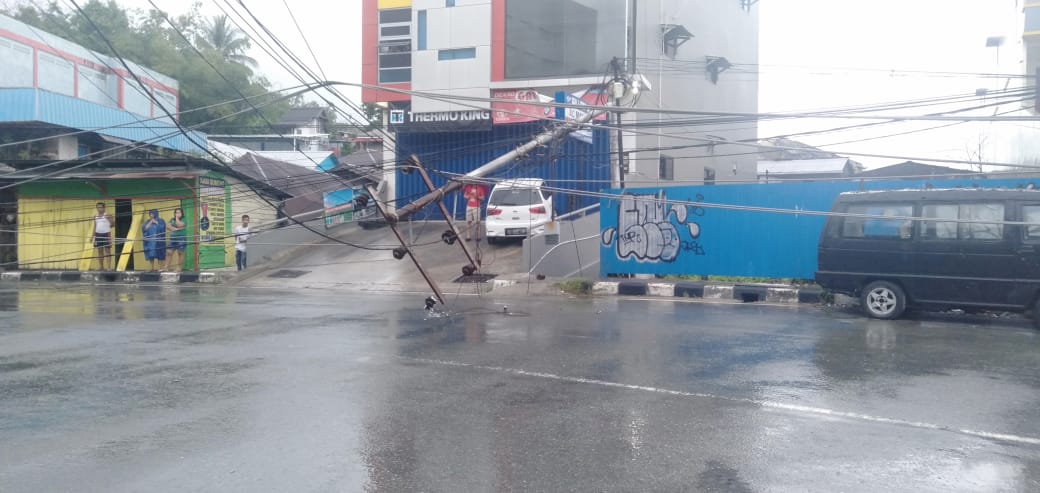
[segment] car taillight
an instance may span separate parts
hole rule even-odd
[[[490,208],[488,209],[487,210],[487,215],[490,216],[496,216],[502,214],[503,210],[501,209],[494,208]]]
[[[533,214],[546,214],[546,210],[544,206],[536,206],[538,207],[534,207],[530,208],[530,213]]]

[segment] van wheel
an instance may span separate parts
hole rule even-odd
[[[896,284],[886,281],[876,281],[869,283],[861,292],[861,305],[869,316],[875,318],[889,320],[898,318],[906,309],[906,297],[904,291]]]

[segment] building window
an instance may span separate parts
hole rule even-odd
[[[705,185],[715,185],[716,173],[715,168],[705,167],[703,173],[704,178],[703,179]]]
[[[417,50],[427,50],[427,45],[426,41],[427,35],[427,10],[420,10],[417,14]]]
[[[410,26],[404,25],[406,26],[394,26],[382,27],[380,30],[380,34],[382,38],[410,36]]]
[[[378,71],[380,83],[402,83],[411,81],[411,54],[412,50],[411,31],[411,8],[379,10],[379,25],[380,31],[378,47]]]
[[[524,79],[548,77],[602,76],[613,57],[624,58],[627,25],[626,12],[626,0],[505,0],[505,76],[509,79]]]
[[[1024,30],[1024,34],[1028,36],[1040,34],[1040,6],[1036,5],[1027,5],[1024,10],[1025,21]]]
[[[379,21],[380,25],[394,23],[411,23],[411,9],[407,8],[402,9],[388,9],[379,11]]]
[[[455,0],[446,0],[446,7],[455,7]]]
[[[471,59],[476,57],[476,53],[475,48],[460,48],[458,49],[451,49],[439,50],[438,55],[438,59],[442,61],[448,60]]]
[[[659,179],[671,181],[674,180],[674,158],[662,155],[659,159]]]

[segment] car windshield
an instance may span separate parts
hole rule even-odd
[[[509,189],[496,189],[492,194],[489,200],[489,204],[496,206],[521,206],[537,204],[541,204],[542,200],[537,190],[532,188],[513,188]]]

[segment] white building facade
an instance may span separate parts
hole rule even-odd
[[[488,131],[493,127],[554,118],[555,112],[546,106],[524,105],[524,101],[550,102],[566,94],[569,101],[600,105],[608,102],[603,86],[615,75],[611,63],[615,58],[622,73],[641,74],[652,88],[642,93],[636,107],[647,112],[626,113],[622,119],[625,166],[618,162],[616,140],[611,144],[612,180],[618,186],[618,169],[624,168],[627,187],[756,180],[754,148],[727,145],[725,141],[755,141],[757,134],[756,124],[705,125],[702,117],[664,114],[651,111],[656,109],[748,113],[758,111],[758,88],[756,79],[736,76],[733,67],[758,64],[758,12],[749,0],[363,0],[363,32],[363,101],[387,107],[389,128],[399,131],[464,132]],[[437,96],[422,97],[398,91],[431,93]],[[391,163],[396,152],[390,147],[384,160]]]

